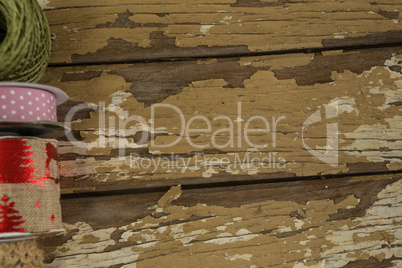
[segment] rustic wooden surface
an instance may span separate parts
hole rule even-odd
[[[107,0],[50,0],[45,2],[46,12],[53,36],[53,63],[90,63],[123,62],[138,60],[156,60],[183,57],[191,57],[220,56],[260,52],[279,51],[294,49],[329,48],[352,46],[402,43],[402,30],[400,22],[400,12],[402,4],[399,0],[379,0],[375,1],[357,0],[333,1],[243,0],[202,0],[118,0],[111,2]]]
[[[70,95],[70,101],[60,107],[59,120],[63,121],[72,106],[84,103],[84,109],[73,119],[72,128],[79,143],[87,148],[79,148],[67,141],[60,142],[60,161],[63,193],[78,191],[94,191],[185,184],[311,176],[331,174],[350,174],[401,170],[402,135],[401,114],[402,90],[402,47],[308,54],[292,54],[268,56],[155,63],[80,66],[50,68],[42,82],[62,88]],[[339,139],[337,152],[339,164],[335,168],[312,156],[302,144],[302,125],[309,116],[335,100],[339,102],[337,116],[305,130],[304,141],[313,149],[326,148],[326,123],[338,123]],[[212,122],[212,131],[196,132],[188,141],[178,114],[169,108],[155,108],[154,125],[149,124],[152,104],[172,104],[182,111],[187,123],[192,116],[204,116]],[[267,144],[264,148],[256,148],[248,144],[241,132],[237,130],[237,119],[241,118],[243,128],[250,117],[258,115],[267,118],[270,124],[270,132],[249,133],[251,142],[258,145]],[[233,144],[224,148],[216,148],[211,141],[214,132],[229,126],[227,120],[212,120],[218,115],[228,115],[235,127]],[[160,164],[172,153],[179,158],[178,162],[166,169]],[[136,115],[148,122],[146,127],[136,120],[125,123],[116,119]],[[272,165],[252,164],[253,158],[270,156]],[[230,133],[226,131],[216,138],[216,143],[220,145],[230,142]],[[182,138],[176,145],[166,148],[156,148],[151,144],[166,144],[178,138]],[[249,126],[253,129],[266,129],[261,120],[252,120]],[[205,128],[205,122],[197,119],[190,128]],[[272,117],[287,117],[278,122],[276,131],[272,126]],[[228,158],[228,165],[219,165],[213,159]],[[147,159],[150,167],[140,168],[141,159]],[[210,145],[200,149],[192,147],[191,143]],[[103,113],[107,119],[103,125],[98,124]],[[148,141],[138,142],[144,133]],[[238,115],[238,101],[242,106]],[[155,135],[155,140],[151,141],[151,135]],[[277,164],[281,158],[284,164]]]
[[[402,263],[402,234],[401,230],[402,216],[402,175],[388,175],[309,181],[215,188],[182,190],[180,186],[173,186],[167,193],[160,192],[90,197],[77,197],[62,200],[66,233],[50,237],[42,237],[40,242],[45,251],[47,267],[85,267],[89,265],[99,267],[400,267]]]
[[[400,23],[402,0],[363,1],[211,0],[40,0],[50,24],[53,42],[51,63],[41,83],[58,87],[66,91],[71,98],[58,108],[58,119],[70,126],[76,143],[64,137],[59,140],[62,214],[66,232],[41,236],[39,244],[45,251],[46,267],[398,267],[402,267],[402,60],[402,28]],[[186,124],[193,116],[203,116],[212,122],[211,130],[204,130],[206,121],[196,120],[189,125],[195,132],[183,134],[180,118],[175,111],[157,105],[173,105],[182,111]],[[259,120],[250,121],[249,128],[261,130],[250,134],[249,143],[237,128],[240,124],[242,128],[253,115],[269,119],[269,129]],[[322,120],[311,125],[302,132],[303,124],[315,113]],[[335,126],[337,137],[327,144],[328,126]],[[228,127],[233,123],[235,129],[232,144],[229,131],[212,134]],[[168,168],[159,164],[172,156],[177,160]],[[167,148],[158,148],[154,145],[166,144],[180,138],[180,142]],[[305,144],[325,156],[319,159],[306,149]],[[71,124],[66,119],[77,104],[81,109],[72,117]],[[140,161],[150,160],[149,167],[139,166]],[[332,108],[336,108],[332,117],[324,120]],[[273,127],[273,118],[284,117]],[[197,149],[190,144],[208,145]]]

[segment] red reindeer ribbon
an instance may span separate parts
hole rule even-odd
[[[57,144],[55,140],[51,140],[35,138],[2,137],[0,140],[0,233],[21,232],[46,232],[59,229],[62,229],[60,205],[60,193],[58,181]]]

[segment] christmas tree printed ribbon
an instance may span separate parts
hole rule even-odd
[[[63,229],[62,228],[60,202],[60,194],[58,174],[57,151],[57,142],[54,140],[43,139],[31,137],[27,138],[11,137],[0,137],[0,238],[2,233],[13,233],[17,232],[36,233],[40,233]]]

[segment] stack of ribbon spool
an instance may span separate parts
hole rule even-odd
[[[43,74],[48,62],[50,53],[50,40],[49,27],[43,12],[36,0],[0,0],[0,82],[0,129],[0,267],[43,267],[43,254],[37,247],[35,238],[39,234],[63,230],[61,216],[59,179],[57,157],[57,142],[54,138],[64,134],[65,129],[62,124],[57,123],[56,106],[67,100],[67,96],[61,89],[27,82],[37,82]]]

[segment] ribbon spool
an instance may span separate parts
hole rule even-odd
[[[56,137],[63,135],[66,128],[61,124],[57,122],[57,112],[56,107],[67,100],[68,96],[64,92],[57,88],[43,85],[24,83],[0,82],[0,132],[10,132],[25,136],[33,136]]]
[[[63,230],[61,219],[60,194],[58,173],[57,152],[57,141],[49,139],[43,139],[32,137],[0,137],[0,242],[5,239],[17,239],[31,236],[34,234]]]
[[[43,76],[49,61],[51,46],[51,40],[49,27],[46,17],[37,0],[0,0],[0,57],[1,61],[0,70],[0,81],[37,82]]]
[[[20,241],[16,241],[8,243],[0,243],[0,267],[43,267],[43,253],[38,247],[36,243],[36,239],[30,239],[28,240]]]

